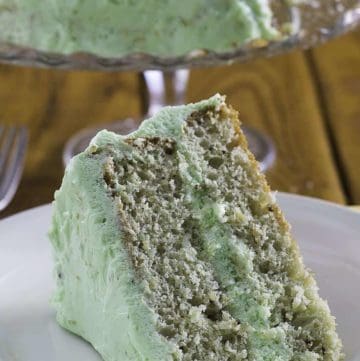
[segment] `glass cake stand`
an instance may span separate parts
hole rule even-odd
[[[0,61],[7,63],[64,69],[79,69],[109,71],[118,71],[135,70],[143,72],[145,83],[147,87],[149,104],[145,118],[155,113],[158,109],[167,104],[184,104],[188,77],[190,68],[195,67],[214,66],[249,60],[259,57],[276,55],[290,50],[294,48],[308,48],[349,30],[360,24],[360,0],[273,0],[271,4],[274,15],[274,24],[280,31],[282,35],[279,39],[272,41],[254,41],[228,52],[222,53],[200,49],[192,51],[182,56],[170,57],[163,57],[141,53],[131,54],[118,58],[105,58],[95,54],[84,53],[62,54],[50,53],[6,43],[0,43]],[[275,159],[275,151],[271,141],[254,130],[243,127],[248,140],[250,148],[260,163],[263,170],[267,169]],[[98,129],[90,128],[75,134],[68,142],[64,151],[64,164],[68,163],[71,157],[84,149]],[[108,129],[125,135],[137,128],[141,120],[127,119],[104,126]]]

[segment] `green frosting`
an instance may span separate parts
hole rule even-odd
[[[249,41],[256,39],[273,39],[279,35],[271,24],[271,12],[267,0],[168,0],[159,2],[158,0],[61,0],[0,0],[0,40],[47,51],[66,53],[85,51],[108,57],[117,57],[136,52],[143,52],[163,56],[172,56],[181,55],[197,49],[205,49],[223,52],[230,51]]]
[[[197,103],[192,103],[180,106],[168,106],[159,111],[155,116],[143,121],[138,129],[132,133],[126,136],[131,138],[142,137],[167,137],[177,139],[181,139],[184,121],[194,112],[209,108],[215,108],[224,103],[224,96],[217,94],[206,100],[203,100]],[[101,148],[107,145],[111,145],[116,144],[118,152],[130,148],[127,144],[118,140],[124,139],[125,137],[105,130],[98,133],[91,142],[88,150],[92,151],[97,147]]]

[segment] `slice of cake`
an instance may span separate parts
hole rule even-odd
[[[117,57],[140,52],[169,57],[183,55],[194,50],[203,49],[224,52],[232,51],[245,43],[255,40],[273,40],[279,36],[272,23],[272,13],[268,0],[111,0],[40,0],[0,0],[0,42],[8,42],[41,50],[67,54],[82,51],[93,53],[105,57]]]
[[[223,97],[217,95],[208,100],[185,106],[166,108],[147,121],[135,132],[126,137],[103,131],[96,136],[86,151],[73,159],[68,167],[61,187],[55,197],[51,240],[54,248],[57,289],[53,299],[59,324],[89,341],[106,361],[142,361],[193,360],[236,361],[241,360],[264,361],[335,361],[343,359],[342,346],[335,330],[335,322],[326,303],[319,296],[315,281],[303,264],[297,246],[256,162],[248,149],[235,111],[225,105]]]

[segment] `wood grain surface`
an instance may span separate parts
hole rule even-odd
[[[273,189],[318,197],[340,203],[360,203],[360,50],[360,31],[335,40],[311,52],[295,52],[269,59],[263,59],[247,64],[239,64],[223,67],[194,70],[191,74],[187,100],[196,101],[218,92],[227,95],[228,102],[239,111],[243,123],[254,127],[270,136],[276,145],[277,157],[275,165],[268,173],[268,179]],[[143,97],[143,85],[137,73],[115,73],[71,72],[24,68],[5,65],[0,65],[0,124],[26,124],[30,131],[30,140],[24,175],[18,191],[11,205],[0,214],[0,218],[51,201],[55,190],[59,187],[63,173],[62,152],[66,140],[73,134],[84,127],[105,124],[112,120],[141,115],[144,106]]]
[[[323,115],[328,127],[330,140],[332,144],[334,154],[345,191],[351,203],[360,204],[360,30],[345,37],[340,38],[322,46],[314,51],[311,56],[318,85],[318,91],[324,111]]]

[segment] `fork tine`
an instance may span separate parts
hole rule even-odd
[[[3,127],[3,138],[5,138],[6,139],[2,142],[3,144],[0,143],[0,172],[1,174],[4,169],[5,163],[8,158],[10,150],[12,145],[15,140],[16,134],[16,128],[14,127],[10,127],[7,132]]]
[[[8,155],[7,160],[4,156],[4,163],[6,166],[6,170],[4,170],[4,176],[2,184],[0,184],[0,211],[6,207],[10,202],[14,196],[18,187],[20,181],[23,168],[26,149],[28,137],[26,128],[21,127],[17,129],[14,127],[15,134],[11,134],[13,140],[11,146],[8,150]]]
[[[4,163],[5,163],[5,168],[4,168],[6,175],[3,179],[6,179],[1,183],[4,185],[4,189],[8,187],[8,182],[13,180],[15,174],[21,163],[25,153],[27,140],[27,133],[26,128],[20,127],[18,128],[14,128],[15,134],[10,135],[13,141],[8,151],[7,158]]]

